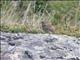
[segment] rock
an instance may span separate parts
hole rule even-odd
[[[32,54],[28,51],[25,51],[25,53],[29,59],[32,59],[33,58]]]
[[[4,36],[0,36],[0,40],[5,40],[6,38]]]
[[[30,60],[80,60],[80,38],[73,37],[65,35],[48,34],[34,34],[18,33],[9,33],[1,32],[0,38],[1,44],[1,52],[0,50],[1,54],[1,60],[27,60],[25,59]]]
[[[15,46],[15,43],[13,42],[14,43],[10,42],[8,44],[12,46]]]
[[[80,59],[76,57],[77,58],[71,58],[67,60],[80,60]]]

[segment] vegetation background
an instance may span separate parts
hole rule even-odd
[[[19,32],[34,33],[45,33],[42,28],[41,23],[41,21],[51,21],[48,23],[52,23],[52,26],[54,26],[56,30],[55,29],[55,34],[64,34],[73,36],[77,36],[80,37],[80,1],[78,0],[54,0],[56,1],[51,0],[53,1],[41,0],[30,1],[26,0],[28,1],[24,0],[26,1],[21,0],[15,1],[5,0],[1,0],[0,3],[0,8],[1,6],[0,11],[1,11],[0,16],[0,31],[11,32]]]

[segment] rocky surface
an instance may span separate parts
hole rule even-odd
[[[72,37],[64,35],[58,35],[52,34],[54,35],[50,34],[33,34],[17,33],[6,33],[2,32],[0,33],[1,49],[0,53],[1,57],[1,60],[80,60],[80,38]]]

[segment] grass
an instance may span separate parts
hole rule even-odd
[[[56,30],[55,31],[56,34],[65,34],[67,35],[80,37],[80,4],[79,6],[80,1],[48,1],[47,5],[48,4],[49,5],[48,9],[50,10],[49,12],[45,9],[44,8],[45,12],[44,11],[42,15],[40,15],[41,13],[36,14],[35,12],[34,14],[32,7],[33,9],[34,5],[30,5],[34,3],[34,1],[23,1],[24,5],[23,3],[23,8],[22,6],[20,10],[19,8],[17,12],[15,5],[14,7],[15,0],[14,2],[8,1],[1,1],[0,5],[1,4],[2,4],[1,9],[1,14],[0,19],[1,17],[0,22],[1,20],[0,27],[0,31],[11,32],[19,32],[34,33],[45,33],[42,28],[41,23],[41,21],[46,20],[44,21],[48,20],[51,21],[52,25],[54,26]]]
[[[37,29],[31,28],[30,29],[27,25],[19,24],[1,24],[0,27],[1,28],[0,31],[6,32],[10,32],[15,33],[16,31],[16,33],[20,32],[31,33],[41,33],[43,32]]]
[[[61,34],[65,35],[66,33],[66,35],[73,36],[80,37],[80,28],[77,26],[78,27],[70,26],[67,28],[63,26],[57,26],[56,30],[56,34]]]
[[[31,31],[27,25],[15,24],[11,25],[7,25],[1,24],[0,26],[1,30],[0,31],[6,32],[10,32],[15,33],[16,31],[16,33],[20,32],[31,33],[45,33],[41,30],[36,29],[32,28]],[[80,29],[77,25],[76,27],[72,26],[73,27],[69,26],[70,27],[66,28],[65,27],[61,25],[62,26],[58,25],[58,27],[56,24],[55,28],[56,26],[55,34],[61,34],[66,35],[64,34],[71,36],[73,36],[80,37]]]
[[[17,32],[22,32],[27,31],[27,27],[24,25],[17,24],[11,25],[2,24],[0,25],[1,31],[10,32],[14,32],[12,33]]]

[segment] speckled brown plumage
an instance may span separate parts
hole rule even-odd
[[[52,22],[46,21],[42,21],[41,24],[42,24],[42,28],[45,33],[54,33],[55,32],[55,28],[54,27],[51,23]]]

